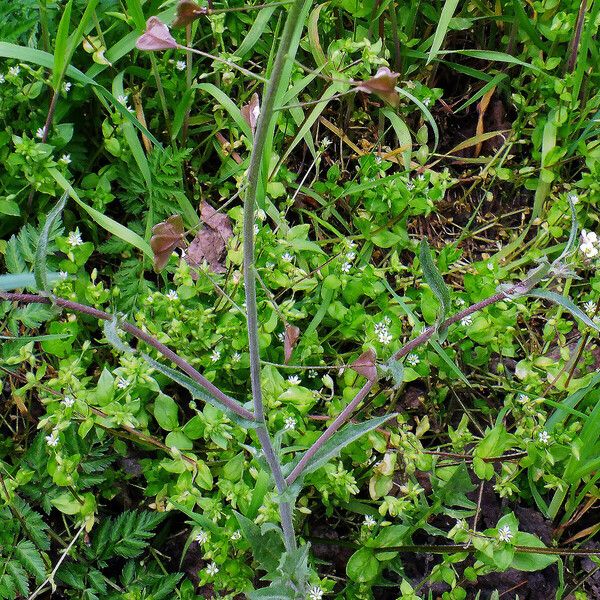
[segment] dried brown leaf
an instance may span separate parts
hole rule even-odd
[[[240,110],[243,117],[250,127],[253,134],[255,132],[256,126],[260,112],[260,103],[258,94],[254,93],[251,98],[250,102],[247,104],[242,106]]]

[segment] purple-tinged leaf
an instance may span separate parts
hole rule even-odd
[[[373,349],[369,349],[358,357],[350,366],[357,373],[365,377],[370,381],[374,381],[377,379],[376,354]]]
[[[397,107],[399,103],[399,94],[394,90],[400,74],[392,72],[388,67],[380,67],[375,76],[363,82],[355,82],[355,90],[368,93],[372,93],[380,97],[393,106]]]
[[[172,24],[172,27],[182,27],[190,24],[195,20],[209,13],[207,7],[202,7],[196,3],[190,0],[180,0],[177,6],[176,18]]]
[[[169,28],[161,20],[154,16],[148,19],[146,23],[146,30],[138,39],[136,43],[136,47],[141,50],[151,51],[164,50],[180,47],[170,33]]]
[[[300,330],[298,327],[291,325],[286,325],[285,329],[284,338],[284,363],[287,364],[291,358],[292,352],[300,336]]]

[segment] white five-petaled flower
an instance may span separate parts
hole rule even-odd
[[[582,230],[580,236],[580,252],[587,258],[593,258],[597,256],[599,252],[598,247],[598,242],[599,242],[597,234],[594,232],[587,232],[586,230]]]
[[[60,270],[59,275],[62,280],[66,280],[68,277],[68,273],[65,271],[61,271]]]
[[[545,429],[538,434],[538,439],[540,443],[545,444],[545,445],[549,443],[550,439],[550,435],[549,434]]]
[[[5,77],[3,73],[0,73],[0,84],[4,83],[5,81]]]
[[[215,576],[219,571],[219,569],[214,561],[208,564],[206,568],[207,573],[211,576]]]
[[[36,136],[38,139],[42,139],[44,136],[44,129],[43,127],[39,127],[36,132]]]
[[[70,90],[72,86],[73,85],[69,82],[64,82],[63,85],[63,90],[66,95]]]
[[[241,359],[241,355],[239,352],[235,352],[232,356],[232,362],[239,362]]]
[[[529,401],[529,398],[526,394],[520,393],[517,398],[518,401],[523,404]]]
[[[215,362],[220,359],[221,355],[221,353],[219,350],[215,349],[212,353],[211,355],[211,359],[214,363]]]
[[[497,535],[498,535],[498,539],[503,542],[510,542],[513,536],[513,534],[509,526],[505,525],[499,529]]]
[[[13,66],[9,68],[9,74],[15,77],[19,75],[20,71],[20,67],[18,66]]]
[[[122,105],[128,110],[131,110],[128,104],[128,96],[123,94],[124,95],[118,95],[116,99]]]
[[[284,420],[284,431],[290,431],[295,429],[297,423],[295,418],[290,416],[291,417],[286,417]]]
[[[186,62],[182,60],[178,61],[177,60],[175,67],[180,71],[184,71],[186,68]]]
[[[409,180],[408,182],[407,180],[406,187],[408,191],[410,191],[414,190],[414,186],[415,187],[413,182]]]
[[[67,243],[72,247],[74,247],[79,246],[83,244],[83,241],[80,233],[78,229],[74,231],[70,232],[67,239]]]
[[[353,251],[351,251],[346,254],[346,259],[349,261],[353,261],[356,257],[356,253]]]
[[[204,544],[209,540],[209,536],[208,533],[203,530],[200,530],[195,537],[195,541],[199,544]]]
[[[350,262],[346,262],[342,265],[341,269],[343,273],[347,274],[351,271],[352,267],[352,265]]]
[[[71,159],[70,154],[64,154],[60,157],[59,162],[65,165],[67,165],[71,163]]]
[[[373,516],[369,515],[368,515],[364,517],[363,525],[365,526],[370,529],[370,528],[374,527],[377,523]]]
[[[392,341],[393,337],[389,331],[389,326],[391,323],[390,317],[384,317],[383,321],[375,325],[375,332],[378,338],[379,342],[384,345],[388,345]]]
[[[431,99],[430,97],[426,97],[423,101],[423,103],[427,108],[431,103]]]
[[[240,531],[238,529],[231,534],[230,538],[232,541],[236,541],[240,540],[242,536]]]
[[[321,146],[324,148],[326,148],[331,145],[332,141],[329,137],[324,137],[320,142]]]
[[[277,336],[278,340],[283,343],[285,340],[285,334],[282,332],[281,332],[277,334]]]
[[[75,399],[71,396],[67,396],[69,395],[65,396],[61,403],[62,404],[66,407],[69,408],[73,406],[75,402]]]
[[[567,196],[567,199],[574,205],[578,203],[579,201],[579,196],[574,192],[569,192]]]
[[[418,355],[414,353],[412,353],[407,356],[406,361],[409,365],[413,367],[418,365],[420,363],[420,359]]]
[[[591,301],[587,301],[584,305],[585,312],[589,315],[593,315],[596,311],[596,304],[594,301],[590,300]]]
[[[166,298],[172,301],[177,300],[178,298],[178,294],[175,290],[171,290],[166,294]]]
[[[308,591],[308,593],[307,600],[321,600],[323,597],[324,592],[323,591],[319,586],[311,586]]]
[[[287,262],[291,262],[293,259],[294,258],[292,254],[288,252],[286,252],[281,257],[283,261]]]
[[[117,387],[122,390],[127,388],[129,385],[130,384],[129,381],[122,377],[119,377],[117,380]]]
[[[471,316],[469,314],[461,319],[461,325],[465,326],[469,326],[472,324],[473,320]]]
[[[260,228],[258,224],[254,224],[254,235],[258,235],[260,230]]]
[[[48,446],[52,447],[56,447],[58,444],[59,440],[58,436],[58,432],[55,428],[51,433],[51,434],[45,437],[46,442]]]
[[[298,385],[302,382],[301,381],[300,377],[296,375],[293,375],[288,377],[288,383],[292,385]]]
[[[356,248],[356,242],[355,242],[352,240],[346,240],[346,247],[350,250],[352,250]]]

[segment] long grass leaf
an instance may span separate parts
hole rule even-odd
[[[445,38],[452,18],[456,9],[459,0],[445,0],[443,8],[433,38],[431,47],[428,55],[427,64],[429,64],[438,53]]]

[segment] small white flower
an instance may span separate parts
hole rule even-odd
[[[374,527],[377,523],[375,519],[371,515],[367,515],[364,519],[363,524],[365,526],[370,529],[370,528]]]
[[[67,241],[68,243],[71,247],[75,247],[79,246],[83,244],[83,241],[80,233],[78,229],[78,227],[76,230],[69,233]]]
[[[58,444],[59,440],[58,436],[58,432],[56,429],[51,432],[51,434],[45,437],[46,442],[48,446],[52,447],[56,447]]]
[[[290,416],[291,417],[286,417],[284,420],[284,431],[289,431],[294,430],[297,424],[296,420],[295,418]]]
[[[44,136],[44,128],[40,127],[41,128],[38,128],[36,132],[36,136],[38,139],[42,139]]]
[[[597,256],[599,252],[598,247],[598,242],[599,242],[597,234],[594,232],[587,232],[586,230],[582,230],[580,236],[580,252],[587,258],[593,258]]]
[[[460,322],[462,326],[470,326],[473,322],[472,316],[468,315],[464,317],[463,317]]]
[[[308,372],[308,377],[311,379],[313,379],[317,377],[318,375],[318,371],[314,369],[310,369]]]
[[[425,180],[425,175],[421,173],[417,177],[418,180],[422,182],[423,181]]]
[[[178,298],[178,294],[175,290],[171,290],[166,294],[166,298],[172,301],[177,300]]]
[[[242,536],[240,531],[238,529],[231,534],[230,538],[232,541],[236,541],[240,540]]]
[[[300,377],[296,375],[291,375],[293,376],[289,376],[287,380],[290,385],[298,385],[302,382],[301,381]]]
[[[286,252],[281,257],[283,261],[287,262],[291,262],[293,259],[294,258],[293,255],[288,252]]]
[[[326,148],[331,145],[332,141],[330,138],[326,137],[321,140],[321,146],[324,148]]]
[[[406,361],[409,365],[413,367],[418,365],[420,363],[420,359],[418,355],[414,353],[412,353],[407,356]]]
[[[354,241],[350,240],[346,240],[346,246],[349,250],[353,250],[356,248],[356,244]]]
[[[414,186],[415,187],[413,182],[409,180],[406,184],[406,187],[408,191],[410,191],[414,190]]]
[[[65,94],[67,94],[70,90],[72,86],[72,83],[68,82],[64,82],[62,88]]]
[[[20,67],[18,66],[12,66],[14,67],[10,67],[9,70],[10,75],[14,76],[15,77],[19,75],[20,71]]]
[[[528,402],[529,401],[529,397],[526,394],[520,393],[517,398],[518,402],[519,402],[522,404],[524,404]]]
[[[219,360],[221,356],[221,352],[219,350],[215,349],[212,353],[211,355],[211,359],[214,363],[215,362]]]
[[[70,154],[63,154],[60,158],[58,162],[67,165],[71,163],[71,159]]]
[[[235,352],[232,356],[232,362],[238,363],[241,359],[241,355],[239,352]]]
[[[283,343],[285,340],[285,334],[282,332],[281,332],[277,334],[277,336],[278,340]]]
[[[499,540],[504,542],[508,542],[512,539],[513,535],[509,526],[505,525],[498,530],[498,538]]]
[[[65,396],[61,403],[63,405],[68,408],[72,407],[74,405],[75,401],[75,399],[71,396]]]
[[[356,257],[356,253],[352,251],[346,254],[346,257],[347,261],[353,261]]]
[[[126,95],[118,95],[116,99],[117,99],[118,102],[128,108],[127,101],[128,103],[128,96]]]
[[[199,544],[205,544],[209,540],[209,536],[208,533],[203,530],[200,530],[195,537],[195,541]]]
[[[256,224],[254,226],[254,235],[258,235],[258,234],[260,230],[259,226],[260,225]]]
[[[457,306],[464,306],[466,303],[466,301],[462,298],[457,298],[456,301]]]
[[[539,433],[538,438],[539,442],[545,445],[549,443],[550,439],[550,434],[546,431],[544,430]]]
[[[572,192],[571,192],[567,195],[567,199],[574,205],[578,203],[579,201],[579,197],[576,193]]]
[[[591,301],[587,301],[584,305],[585,312],[589,315],[593,315],[595,313],[596,309],[596,304],[594,301],[590,300]]]
[[[423,104],[427,107],[431,104],[431,99],[432,98],[428,97],[423,100]]]
[[[68,277],[68,273],[65,271],[61,271],[60,270],[59,275],[62,280],[66,280]]]
[[[175,67],[180,71],[184,71],[186,68],[186,62],[181,60],[179,61],[177,61]]]
[[[488,262],[487,265],[486,264],[488,270],[492,271],[494,270],[494,266],[492,262]]]
[[[307,600],[322,600],[324,592],[323,591],[320,587],[316,586],[311,586],[308,591],[308,593]]]
[[[130,382],[124,378],[120,376],[117,380],[117,387],[122,390],[127,388],[130,384]]]
[[[210,563],[209,563],[207,567],[206,568],[206,572],[211,576],[215,576],[219,571],[219,570],[215,562],[214,561]]]
[[[341,268],[342,272],[346,274],[350,272],[352,268],[352,264],[349,262],[345,262],[342,266]]]
[[[3,73],[0,73],[0,84],[4,83],[5,81],[5,77]]]

